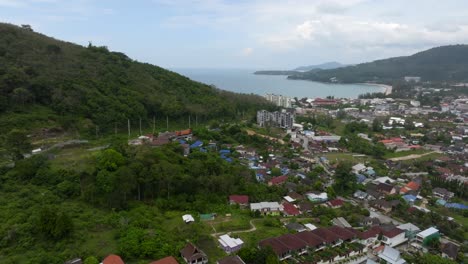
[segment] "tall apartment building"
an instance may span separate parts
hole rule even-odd
[[[267,125],[276,126],[284,128],[291,128],[293,127],[294,119],[294,114],[289,112],[283,111],[281,112],[277,111],[273,112],[269,112],[265,110],[261,110],[257,112],[257,123],[258,125],[263,127]]]
[[[286,108],[291,108],[292,104],[291,102],[292,102],[291,98],[285,96],[272,94],[266,94],[265,97],[268,101],[273,102],[275,105]]]

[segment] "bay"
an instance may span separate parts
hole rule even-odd
[[[383,92],[385,89],[378,85],[356,84],[331,84],[302,80],[288,80],[287,76],[261,75],[256,75],[252,73],[256,70],[248,69],[199,69],[177,68],[171,70],[181,74],[193,80],[210,85],[214,85],[221,89],[241,93],[252,93],[260,95],[264,95],[268,93],[280,94],[285,96],[302,98],[306,97],[311,98],[324,98],[327,96],[333,96],[336,98],[357,98],[360,94],[376,92]]]

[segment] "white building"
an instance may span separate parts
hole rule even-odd
[[[388,246],[385,246],[384,250],[378,256],[382,261],[383,259],[386,263],[393,264],[404,264],[407,262],[400,256],[400,252],[398,250]]]
[[[422,77],[416,76],[405,76],[404,79],[406,82],[420,82],[421,78]]]
[[[266,94],[265,96],[266,100],[267,100],[274,103],[275,105],[286,108],[291,108],[292,104],[292,101],[290,97],[282,96],[283,95],[270,94]]]
[[[229,254],[237,251],[240,250],[244,243],[240,238],[233,238],[226,234],[219,237],[218,241],[225,252]]]

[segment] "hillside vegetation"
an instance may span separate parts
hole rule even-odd
[[[335,77],[339,82],[348,83],[368,82],[369,81],[385,83],[401,79],[405,76],[417,76],[421,77],[423,81],[437,81],[460,82],[468,81],[468,45],[453,45],[434,48],[408,56],[391,58],[382,60],[334,69],[317,71],[310,71],[302,73],[296,73],[287,77],[291,79],[304,79],[325,82],[330,82],[331,78]]]
[[[128,119],[142,119],[145,124],[155,116],[159,119],[164,119],[168,116],[173,119],[182,118],[188,119],[189,115],[197,116],[200,120],[208,120],[216,118],[231,119],[240,113],[254,112],[258,108],[267,107],[267,102],[258,96],[237,94],[220,90],[201,83],[195,82],[181,75],[147,63],[142,63],[131,59],[122,53],[109,51],[107,47],[96,47],[91,44],[87,47],[54,39],[32,31],[29,27],[18,27],[13,25],[0,23],[0,119],[2,123],[1,132],[9,131],[13,127],[74,129],[80,131],[94,131],[97,125],[101,131],[113,131],[115,126],[125,127]]]

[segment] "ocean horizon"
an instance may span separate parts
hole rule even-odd
[[[381,86],[370,84],[332,84],[303,80],[293,80],[287,79],[287,76],[271,75],[254,75],[255,69],[213,69],[201,68],[197,69],[189,68],[174,68],[169,70],[176,72],[196,81],[215,86],[220,89],[241,93],[264,95],[268,93],[279,94],[290,97],[295,97],[302,98],[306,97],[311,98],[333,96],[337,98],[356,98],[361,94],[377,92],[382,92],[386,89]]]

